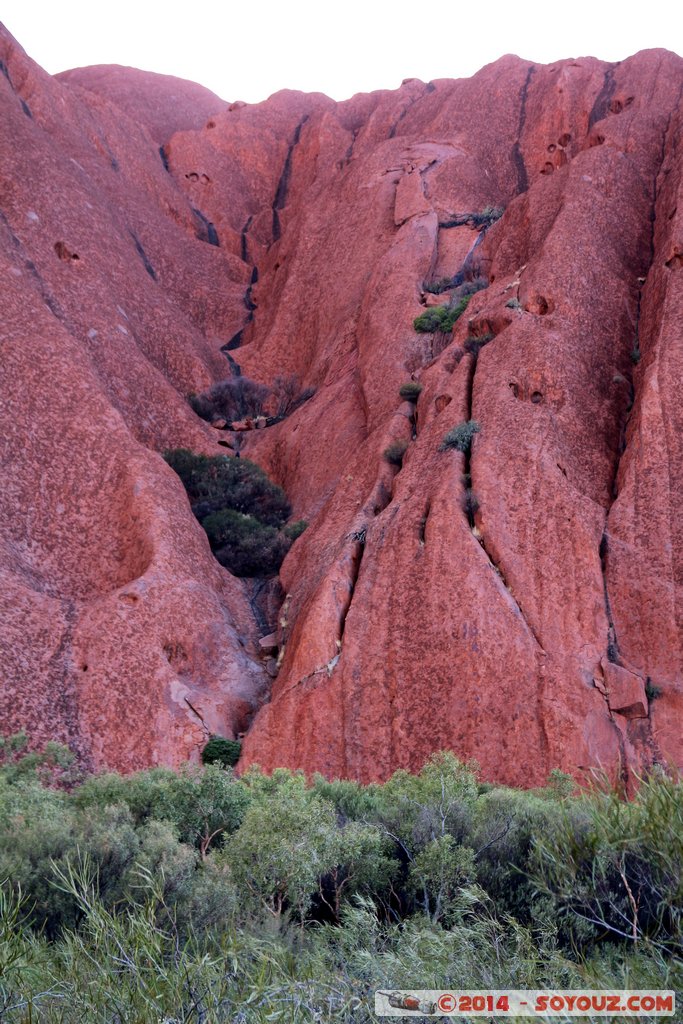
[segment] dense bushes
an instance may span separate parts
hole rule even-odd
[[[200,394],[190,396],[189,401],[196,414],[210,422],[216,419],[224,419],[229,423],[247,417],[256,417],[263,413],[263,404],[271,392],[267,387],[246,377],[238,376],[219,382]]]
[[[271,388],[244,376],[235,376],[215,384],[200,394],[191,394],[188,399],[193,410],[202,418],[210,422],[222,419],[229,424],[248,417],[253,418],[263,416],[267,407],[270,413],[267,418],[270,423],[283,419],[314,395],[316,389],[310,388],[302,389],[298,378],[294,375],[282,375],[275,378]]]
[[[430,308],[415,318],[413,325],[415,330],[420,333],[450,332],[459,318],[465,310],[469,302],[469,296],[461,298],[453,307],[447,305]]]
[[[164,453],[165,459],[178,475],[185,486],[194,513],[206,531],[213,551],[219,562],[237,576],[269,576],[277,572],[288,549],[305,527],[302,521],[284,525],[291,512],[291,507],[283,490],[271,481],[260,467],[248,460],[216,456],[197,455],[185,449],[175,449]]]
[[[645,782],[631,804],[609,790],[576,795],[556,780],[547,788],[529,793],[478,783],[474,769],[446,753],[433,756],[418,775],[398,770],[383,786],[315,778],[309,787],[301,775],[280,769],[268,778],[252,768],[239,779],[217,765],[174,772],[163,769],[91,777],[68,789],[49,788],[57,747],[46,762],[10,750],[0,773],[0,881],[0,977],[0,1018],[12,1024],[27,1020],[72,1024],[86,1020],[264,1021],[279,1010],[284,1020],[368,1022],[374,1018],[366,1002],[375,987],[439,987],[457,980],[461,988],[682,987],[680,910],[683,881],[683,785],[658,775]]]
[[[204,747],[201,754],[201,759],[203,764],[216,764],[226,767],[234,767],[238,762],[241,750],[241,744],[238,740],[234,740],[213,736]]]

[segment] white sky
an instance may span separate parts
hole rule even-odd
[[[88,64],[111,63],[127,65],[198,81],[226,100],[260,101],[281,87],[324,92],[338,100],[360,91],[397,87],[404,77],[424,79],[465,77],[507,52],[546,64],[561,58],[591,55],[614,62],[644,48],[663,47],[683,54],[683,3],[679,0],[506,0],[321,0],[222,0],[117,0],[111,4],[96,0],[4,0],[0,18],[29,54],[50,73]]]

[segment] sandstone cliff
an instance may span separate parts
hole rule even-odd
[[[199,128],[189,123],[197,87],[168,89],[125,68],[47,77],[5,33],[0,39],[3,158],[0,198],[3,272],[2,387],[2,719],[6,727],[71,742],[87,764],[125,768],[195,756],[207,732],[246,733],[243,760],[370,779],[420,764],[431,750],[446,747],[480,762],[485,777],[519,785],[539,784],[555,766],[578,775],[596,765],[617,774],[683,758],[683,536],[678,508],[683,492],[683,225],[681,132],[683,60],[665,51],[647,51],[616,65],[589,58],[544,67],[506,56],[467,81],[404,82],[401,88],[335,103],[323,96],[284,92],[257,106],[220,105]],[[284,603],[277,614],[280,667],[274,681],[265,671],[256,640],[265,627],[249,586],[215,564],[178,481],[156,453],[172,445],[219,453],[218,434],[192,413],[185,396],[237,371],[270,385],[277,375],[293,375],[316,395],[279,424],[244,435],[243,452],[269,470],[310,524],[281,567]],[[413,318],[475,278],[481,285],[451,333],[416,333]],[[446,431],[469,419],[479,424],[469,452],[439,449]],[[399,399],[398,388],[411,377],[423,385],[417,404]],[[392,440],[406,443],[402,467],[382,457]],[[424,290],[424,283],[444,278],[455,284],[438,297]]]

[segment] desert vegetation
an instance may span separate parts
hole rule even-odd
[[[480,426],[478,422],[474,420],[468,420],[460,423],[449,430],[444,436],[439,448],[440,451],[455,450],[466,454],[470,451],[472,442],[474,435],[480,431]]]
[[[278,375],[270,387],[239,374],[219,382],[199,394],[191,394],[188,399],[194,411],[203,419],[211,423],[221,420],[229,425],[237,421],[262,417],[271,425],[287,417],[315,394],[314,388],[302,388],[296,375]]]
[[[165,452],[164,457],[180,478],[187,492],[193,512],[205,530],[213,552],[218,561],[235,575],[247,577],[268,576],[276,574],[290,546],[306,527],[305,521],[287,522],[291,514],[291,507],[283,490],[271,481],[259,466],[247,459],[196,454],[186,449],[176,449]]]
[[[129,776],[79,774],[68,750],[51,743],[42,754],[27,754],[25,736],[0,742],[0,976],[0,1019],[10,1022],[156,1021],[214,1022],[319,1021],[371,1022],[375,988],[458,986],[462,988],[548,987],[680,988],[683,981],[680,909],[683,884],[683,786],[661,771],[644,780],[632,801],[598,780],[590,791],[577,792],[571,779],[555,771],[545,788],[524,792],[480,782],[475,766],[462,764],[450,753],[434,754],[417,775],[398,770],[386,783],[369,785],[278,770],[268,777],[252,767],[239,778],[221,764],[141,771]]]

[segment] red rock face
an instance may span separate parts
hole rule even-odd
[[[173,77],[115,65],[100,65],[69,70],[56,76],[59,81],[91,91],[112,102],[134,120],[145,127],[158,145],[164,145],[176,131],[198,130],[228,106],[226,102],[200,85]]]
[[[164,148],[168,174],[149,135],[170,130],[156,78],[140,78],[137,104],[123,102],[120,71],[88,69],[50,80],[6,37],[0,91],[10,146],[0,201],[5,260],[3,458],[8,485],[0,496],[7,612],[2,621],[5,718],[11,727],[73,742],[88,763],[125,768],[195,756],[206,734],[246,732],[243,761],[365,779],[384,778],[397,767],[418,768],[431,751],[445,747],[480,763],[484,777],[519,785],[541,784],[554,767],[583,778],[595,767],[625,778],[656,763],[683,762],[680,733],[683,692],[680,504],[683,488],[680,339],[683,322],[680,129],[683,62],[673,54],[651,50],[614,66],[588,58],[542,68],[507,56],[468,80],[417,83],[336,104],[322,96],[283,92],[256,106],[233,105],[195,126],[191,90]],[[193,415],[184,396],[237,371],[268,384],[285,374],[316,393],[283,421],[232,441],[272,473],[310,525],[283,563],[277,676],[255,641],[271,629],[244,585],[215,564],[178,483],[155,452],[174,444],[217,452],[216,434]],[[427,307],[449,299],[424,292],[424,282],[457,276],[483,284],[450,334],[419,334],[412,320]],[[478,423],[470,451],[440,450],[445,433],[467,419]],[[416,405],[401,400],[397,389],[411,377],[424,386]],[[408,445],[400,468],[382,456],[395,440]],[[488,207],[506,211],[487,229],[472,216]]]

